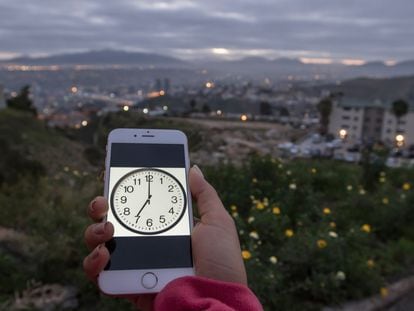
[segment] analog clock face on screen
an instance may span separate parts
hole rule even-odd
[[[167,172],[160,169],[149,168],[138,169],[127,174],[120,179],[113,188],[111,196],[111,209],[116,219],[127,229],[140,234],[156,234],[167,230],[173,227],[182,217],[185,211],[186,205],[186,198],[185,191],[183,187],[176,177]]]

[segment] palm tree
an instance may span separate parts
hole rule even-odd
[[[401,99],[398,99],[392,103],[392,112],[395,116],[397,120],[397,133],[401,132],[400,131],[399,125],[400,125],[400,118],[407,114],[408,110],[408,104],[405,100]]]

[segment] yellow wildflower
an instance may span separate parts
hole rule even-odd
[[[389,199],[386,197],[385,196],[382,200],[382,203],[386,205],[389,203]]]
[[[326,215],[331,214],[331,212],[330,208],[327,208],[327,207],[323,209],[323,213]]]
[[[281,211],[279,207],[275,206],[272,210],[273,214],[278,215],[282,212]]]
[[[385,183],[386,182],[386,178],[384,177],[380,177],[379,180],[381,183]]]
[[[289,186],[290,189],[292,190],[296,190],[297,187],[295,183],[291,183]]]
[[[371,231],[371,226],[369,224],[365,224],[361,226],[361,231],[368,233],[372,232]]]
[[[330,222],[329,225],[331,228],[336,228],[336,223],[334,222]]]
[[[368,261],[367,259],[367,264],[368,268],[372,268],[376,265],[375,264],[374,260],[370,259]]]
[[[327,242],[325,240],[321,239],[317,241],[317,246],[321,249],[325,248],[326,246],[327,248]]]
[[[407,191],[411,189],[411,184],[407,182],[404,183],[402,189],[403,187],[403,190]]]
[[[253,222],[255,219],[253,216],[250,216],[247,220],[247,221],[249,224]]]
[[[230,208],[232,211],[237,211],[237,206],[235,205],[231,205]]]
[[[260,201],[259,200],[256,204],[256,208],[259,210],[263,210],[265,207],[264,203],[263,203]]]
[[[242,253],[242,258],[246,260],[250,259],[251,257],[251,253],[247,250],[243,250]]]
[[[253,178],[252,181],[253,183],[257,183],[258,182],[257,178]]]
[[[362,187],[359,191],[360,196],[361,195],[365,195],[366,193],[366,192]]]
[[[311,173],[316,174],[317,173],[317,169],[316,168],[312,168],[311,171]]]
[[[291,229],[286,229],[285,232],[285,236],[289,238],[293,236],[294,235],[294,231]]]
[[[271,256],[269,259],[269,261],[273,264],[275,264],[279,261],[278,260],[276,256]]]
[[[389,291],[386,287],[382,287],[381,289],[380,287],[380,294],[382,298],[384,298],[388,296],[389,295]]]
[[[232,215],[234,218],[238,217],[238,213],[237,212],[233,212]]]
[[[353,187],[352,185],[348,185],[347,188],[348,191],[352,191]]]

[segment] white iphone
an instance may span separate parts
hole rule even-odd
[[[110,261],[98,278],[99,287],[106,294],[121,295],[158,292],[168,283],[176,278],[194,274],[191,247],[191,233],[193,221],[191,203],[191,196],[188,184],[189,162],[187,139],[183,132],[175,130],[133,129],[114,129],[108,137],[104,194],[109,204],[107,218],[115,227],[113,239],[106,244],[110,253]]]

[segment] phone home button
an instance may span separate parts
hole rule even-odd
[[[155,287],[157,285],[158,281],[158,280],[157,276],[153,273],[151,272],[147,272],[142,276],[141,281],[142,286],[147,289],[151,289]]]

